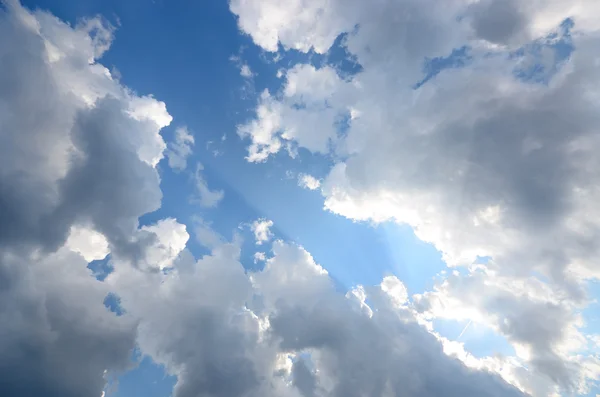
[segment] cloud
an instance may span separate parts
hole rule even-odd
[[[319,188],[321,184],[320,180],[319,180],[312,176],[307,174],[299,174],[298,177],[298,185],[303,188],[311,190],[315,190]]]
[[[0,358],[2,393],[7,396],[45,395],[54,397],[63,396],[99,396],[105,387],[104,370],[125,371],[130,365],[130,356],[135,344],[135,323],[129,318],[116,316],[103,306],[103,301],[109,291],[107,286],[93,278],[86,267],[87,263],[82,257],[65,249],[38,259],[18,257],[4,252],[0,257],[0,296],[3,302],[0,306],[0,314],[2,318],[0,348],[3,353]]]
[[[366,311],[352,293],[346,296],[337,291],[328,275],[305,250],[298,246],[278,241],[273,244],[273,254],[261,272],[247,273],[239,261],[240,245],[224,241],[183,273],[176,269],[169,274],[155,273],[148,276],[127,267],[118,268],[106,281],[121,295],[123,308],[140,322],[138,341],[141,349],[178,378],[173,396],[180,397],[207,394],[232,397],[245,395],[288,396],[325,395],[340,396],[391,393],[412,396],[471,395],[494,396],[522,396],[520,392],[490,373],[468,369],[459,361],[445,355],[437,339],[416,323],[408,307],[397,306],[397,292],[388,293],[379,287],[363,288],[372,310]],[[389,291],[401,290],[401,282],[388,280],[387,284],[396,286]]]
[[[250,68],[247,64],[243,64],[240,69],[240,74],[242,77],[249,78],[253,77],[254,75]]]
[[[300,1],[287,2],[286,4],[274,2],[249,2],[241,0],[234,0],[230,2],[230,10],[238,16],[238,24],[242,30],[249,33],[256,44],[271,52],[276,52],[280,43],[287,47],[305,51],[314,48],[316,52],[323,53],[328,49],[341,31],[351,30],[352,26],[344,19],[344,14],[338,15],[334,14],[338,10],[326,3],[325,4],[315,1],[306,2]],[[331,23],[321,23],[317,15],[321,15]]]
[[[257,263],[266,261],[266,254],[263,252],[256,252],[253,257],[254,258],[254,262],[255,264]]]
[[[69,236],[65,244],[70,250],[79,253],[88,262],[104,259],[110,253],[108,242],[103,235],[94,230],[80,226],[73,226],[71,228]]]
[[[176,171],[183,171],[187,166],[187,159],[192,153],[192,149],[195,142],[192,134],[188,131],[187,127],[178,127],[175,132],[175,138],[173,142],[169,143],[166,154],[169,166]]]
[[[208,185],[202,174],[204,168],[201,163],[197,163],[196,170],[194,176],[194,180],[196,191],[196,196],[193,197],[192,201],[199,204],[201,206],[207,208],[212,208],[217,206],[220,201],[224,198],[224,191],[220,190],[211,190]]]
[[[273,234],[270,229],[273,225],[273,221],[269,220],[265,218],[260,218],[252,223],[250,226],[251,229],[254,234],[257,245],[261,245],[264,243],[269,241],[273,236]]]
[[[360,287],[345,296],[337,290],[326,271],[301,247],[277,240],[262,272],[247,272],[240,263],[241,242],[226,242],[205,223],[198,222],[199,237],[212,252],[197,261],[185,247],[189,236],[186,227],[171,217],[140,228],[139,217],[159,208],[162,196],[157,166],[167,148],[159,132],[172,121],[165,104],[149,96],[136,96],[97,61],[111,43],[113,30],[97,17],[71,27],[46,12],[30,12],[12,0],[0,14],[0,120],[0,319],[0,351],[0,383],[6,396],[99,396],[104,392],[105,374],[127,370],[134,346],[178,377],[174,397],[211,396],[405,395],[410,396],[523,396],[487,369],[475,370],[444,353],[444,345],[421,324],[421,316],[437,316],[432,300],[458,295],[451,287],[420,298],[415,313],[401,281],[387,277],[379,287]],[[268,129],[254,154],[273,153],[272,141],[297,141],[314,151],[327,153],[331,146],[348,153],[377,178],[365,182],[351,161],[335,168],[324,184],[324,193],[349,205],[338,207],[362,216],[380,211],[355,199],[380,192],[388,182],[378,163],[416,160],[387,134],[388,155],[372,159],[370,149],[379,155],[380,147],[367,136],[353,133],[340,141],[333,127],[321,136],[304,128],[291,128],[302,116],[291,112],[292,118],[284,117],[286,130]],[[375,118],[368,104],[385,111],[387,102],[353,101],[354,96],[338,95],[338,89],[358,90],[354,83],[335,80],[330,70],[297,70],[308,85],[288,84],[288,103],[273,97],[271,111],[275,112],[301,100],[312,123],[334,121],[325,104],[331,102],[336,116],[351,108],[337,105],[351,99],[367,129]],[[295,28],[310,27],[293,48],[325,50],[340,29],[353,27],[334,8],[317,12],[338,21],[328,29],[311,13],[319,8],[309,3],[305,13],[299,13]],[[537,306],[515,304],[501,287],[481,306],[491,311],[509,308],[517,313],[510,320],[526,317],[545,319],[550,314],[572,319],[559,305],[539,305],[549,312],[538,312]],[[521,344],[534,346],[533,352],[562,354],[563,331],[546,329],[538,345],[525,330],[509,322],[501,331]],[[513,208],[497,204],[477,209],[479,224],[503,225]],[[210,190],[198,165],[195,175],[198,200],[205,207],[214,207],[223,197],[223,192]],[[101,283],[87,269],[88,261],[109,253],[114,271]],[[257,29],[293,43],[272,17]],[[440,179],[416,187],[417,197],[430,203]],[[380,200],[399,222],[403,198],[391,200],[384,194]],[[269,241],[272,222],[261,219],[257,242]],[[108,295],[118,297],[123,315],[112,313],[103,304]],[[576,214],[570,227],[586,231],[590,217]],[[504,94],[492,80],[481,96]],[[440,123],[452,114],[440,112],[423,121]],[[446,96],[460,92],[460,79],[448,86]],[[595,156],[577,158],[593,171]],[[579,191],[580,208],[595,201]],[[586,356],[580,365],[586,369],[598,364]],[[254,41],[273,45],[272,37],[263,35]],[[499,188],[479,200],[487,205]],[[522,224],[536,226],[535,218],[525,217]],[[567,284],[565,305],[574,302]],[[580,151],[588,147],[586,139],[573,147]],[[533,362],[542,369],[556,361]],[[580,262],[580,272],[589,270],[586,262]],[[508,188],[507,197],[521,197]],[[297,4],[291,4],[292,12],[302,11]],[[276,17],[282,7],[270,8]],[[403,185],[388,184],[395,192]],[[336,175],[346,182],[336,186]],[[395,107],[384,116],[403,110]],[[373,90],[390,84],[373,84]],[[533,99],[518,92],[523,101]],[[585,104],[585,97],[571,106]],[[466,110],[454,116],[460,121]],[[450,221],[439,217],[443,227]],[[253,6],[260,13],[264,4]]]
[[[301,18],[293,18],[271,0],[252,5],[232,1],[231,10],[238,15],[240,28],[267,51],[275,51],[277,42],[287,48],[325,53],[337,35],[346,32],[343,44],[363,70],[350,78],[341,78],[331,66],[295,65],[286,73],[281,91],[263,94],[257,107],[257,117],[241,127],[242,137],[251,139],[248,160],[265,159],[290,144],[335,158],[335,163],[320,185],[326,209],[356,221],[393,221],[410,225],[420,239],[436,246],[449,266],[465,266],[465,271],[442,282],[432,297],[486,315],[478,319],[530,353],[517,358],[537,375],[547,380],[547,388],[535,389],[529,382],[526,390],[542,397],[558,389],[566,393],[585,390],[594,378],[585,378],[584,359],[592,359],[590,351],[576,351],[582,320],[575,314],[588,304],[586,280],[600,277],[597,264],[600,258],[596,245],[600,223],[595,204],[600,197],[597,157],[599,125],[595,99],[599,90],[596,48],[600,38],[592,19],[600,15],[597,2],[570,2],[422,1],[384,2],[375,8],[364,2],[309,2]],[[461,67],[444,69],[417,89],[415,85],[424,78],[423,64],[465,46],[469,52],[469,62]],[[543,83],[520,72],[539,64],[537,50],[549,56],[541,65],[545,78]],[[476,261],[488,257],[485,276],[481,276]],[[532,292],[541,282],[549,292],[540,298]],[[458,316],[457,311],[434,310],[432,316]],[[558,62],[568,46],[576,48],[566,61]],[[348,126],[340,132],[338,120],[346,116]],[[505,283],[524,286],[520,290],[497,286]],[[293,2],[288,9],[293,10],[302,2]]]
[[[317,69],[309,65],[300,65],[290,70],[286,75],[286,84],[282,96],[273,96],[266,90],[261,94],[259,104],[256,110],[256,118],[238,126],[238,135],[243,138],[250,138],[252,142],[248,149],[247,161],[256,162],[265,161],[269,156],[286,147],[291,154],[289,143],[293,141],[299,145],[317,153],[327,153],[331,144],[336,141],[337,135],[335,124],[348,114],[348,110],[331,108],[328,103],[342,97],[344,84],[337,75],[334,69],[327,67]]]
[[[483,0],[454,0],[443,2],[436,0],[419,1],[415,0],[387,1],[372,7],[359,0],[335,0],[324,3],[320,1],[293,0],[283,4],[274,0],[257,2],[234,0],[230,2],[230,9],[237,17],[240,30],[250,35],[255,44],[270,52],[277,52],[280,44],[285,49],[292,49],[307,52],[311,49],[320,54],[326,53],[341,33],[359,32],[349,45],[353,54],[358,54],[356,44],[367,45],[366,39],[373,39],[371,45],[396,45],[400,51],[407,50],[417,52],[424,50],[430,53],[434,48],[433,43],[451,43],[455,40],[478,39],[491,39],[494,43],[500,38],[508,38],[515,33],[523,32],[522,40],[543,36],[552,30],[567,17],[574,19],[581,29],[592,31],[598,27],[595,22],[600,12],[600,5],[594,0],[577,0],[566,2],[550,0],[536,0],[525,4],[517,1]],[[385,53],[371,47],[373,56]],[[400,41],[393,42],[392,37],[401,37]],[[390,30],[398,34],[390,36]]]
[[[161,270],[171,266],[175,259],[186,246],[189,236],[186,230],[186,226],[179,223],[173,218],[169,218],[158,221],[156,224],[142,227],[141,231],[150,233],[155,236],[153,243],[146,248],[144,261],[149,268],[157,268]]]
[[[5,395],[86,396],[100,396],[105,384],[105,372],[123,371],[128,368],[136,336],[136,326],[130,317],[112,314],[103,303],[109,291],[108,287],[95,279],[87,267],[88,261],[105,257],[109,251],[117,260],[136,263],[155,234],[138,230],[138,217],[159,207],[162,195],[156,166],[166,148],[159,131],[172,121],[164,104],[150,96],[139,97],[123,86],[97,60],[111,45],[113,28],[100,18],[86,19],[72,27],[43,11],[30,12],[15,1],[8,1],[0,10],[0,67],[0,230],[0,293],[2,297],[0,330],[2,350],[0,383]]]
[[[477,36],[492,43],[501,44],[506,44],[523,33],[528,21],[522,10],[521,3],[513,0],[482,0],[472,4],[468,10],[468,14],[472,20],[471,21],[472,28]]]

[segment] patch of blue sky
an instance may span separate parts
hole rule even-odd
[[[99,260],[95,260],[89,263],[88,267],[91,271],[93,275],[96,279],[100,281],[104,281],[109,274],[113,271],[113,267],[110,261],[110,254],[103,259]]]
[[[573,20],[569,19],[565,19],[556,31],[543,38],[534,41],[516,50],[509,55],[512,58],[518,58],[523,62],[513,70],[514,75],[521,80],[533,83],[547,84],[570,57],[575,48],[571,39],[571,31],[574,26]]]
[[[507,356],[515,356],[515,350],[509,342],[502,336],[496,333],[493,329],[481,324],[467,320],[461,321],[442,319],[437,318],[433,322],[433,327],[436,332],[450,340],[462,342],[466,351],[467,351],[477,358],[483,358],[498,355]]]
[[[585,321],[584,327],[580,330],[585,334],[590,335],[596,335],[600,337],[600,282],[596,281],[589,281],[587,287],[588,298],[594,301],[586,307],[581,313]],[[595,352],[600,355],[600,346],[596,346]]]
[[[105,298],[103,303],[107,309],[119,316],[123,315],[125,312],[121,305],[121,300],[119,296],[113,293],[109,293]]]
[[[156,364],[149,358],[143,357],[132,360],[137,363],[135,369],[127,372],[118,378],[118,382],[113,385],[112,390],[109,386],[107,395],[111,397],[130,397],[134,396],[155,397],[167,397],[172,395],[172,391],[176,381],[176,377],[165,373],[164,367]]]
[[[466,67],[472,60],[472,56],[470,54],[470,47],[466,46],[461,46],[463,47],[453,49],[451,53],[447,56],[443,57],[425,58],[423,65],[424,78],[414,85],[414,89],[417,89],[432,79],[445,69]]]

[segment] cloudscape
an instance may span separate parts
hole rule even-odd
[[[422,397],[596,397],[600,396],[600,4],[597,0],[220,0],[195,2],[158,0],[0,0],[0,397]]]

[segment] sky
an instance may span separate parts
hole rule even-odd
[[[0,394],[8,396],[178,397],[463,396],[600,396],[600,216],[596,204],[600,196],[599,151],[600,5],[594,0],[377,0],[369,3],[357,0],[216,0],[197,2],[153,0],[3,0],[0,7],[0,316]]]

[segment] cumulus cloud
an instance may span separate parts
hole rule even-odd
[[[69,236],[65,244],[70,250],[79,253],[87,262],[104,259],[110,253],[108,242],[103,235],[94,230],[80,226],[73,226],[71,228]]]
[[[0,247],[1,342],[3,354],[0,359],[2,394],[9,396],[39,395],[52,396],[100,396],[104,387],[104,372],[127,370],[136,335],[135,323],[126,316],[118,317],[102,305],[109,288],[95,279],[87,268],[87,261],[104,258],[109,252],[124,261],[136,263],[140,253],[155,237],[153,232],[138,230],[138,217],[159,207],[161,194],[156,166],[166,148],[159,131],[172,121],[164,104],[150,96],[140,97],[114,79],[108,70],[97,61],[110,45],[113,29],[100,18],[86,19],[72,27],[43,11],[30,12],[15,1],[8,1],[0,9],[0,105]]]
[[[311,190],[315,190],[319,188],[322,182],[311,175],[307,174],[299,174],[298,179],[298,185],[303,188]]]
[[[171,266],[174,260],[185,247],[189,238],[185,225],[178,223],[174,218],[167,218],[149,226],[143,226],[140,231],[147,232],[154,236],[154,241],[146,248],[144,261],[149,268],[157,268],[161,270]]]
[[[417,323],[410,309],[397,303],[403,285],[397,280],[386,280],[387,287],[363,288],[364,294],[361,302],[352,293],[345,296],[336,290],[326,271],[301,247],[279,241],[274,243],[272,255],[261,272],[247,273],[239,261],[240,245],[223,241],[212,252],[195,263],[185,272],[143,274],[128,267],[118,268],[106,281],[120,294],[123,307],[140,322],[138,342],[142,350],[178,378],[174,393],[175,397],[209,394],[219,396],[311,396],[383,395],[432,396],[451,395],[522,396],[520,392],[488,372],[469,369],[459,361],[445,355],[439,342]],[[366,299],[373,310],[364,310]]]
[[[3,396],[99,396],[105,387],[104,370],[125,371],[130,365],[130,354],[135,345],[135,323],[129,318],[116,316],[103,306],[103,301],[109,292],[107,286],[93,278],[86,267],[87,263],[81,256],[66,249],[62,249],[43,258],[25,257],[3,252],[0,258],[0,299],[0,317],[2,317],[0,347],[3,353],[0,357],[0,381]]]
[[[168,144],[168,148],[166,155],[168,159],[168,163],[171,168],[177,171],[183,171],[187,166],[187,159],[192,153],[195,141],[193,136],[186,127],[178,127],[175,132],[175,137],[173,141]]]
[[[326,210],[360,221],[394,221],[412,226],[417,236],[440,250],[449,266],[466,266],[466,272],[446,280],[423,303],[437,300],[439,307],[471,308],[471,314],[506,337],[515,347],[528,352],[516,358],[534,374],[546,380],[547,389],[522,388],[541,397],[556,392],[584,392],[598,376],[587,378],[584,361],[593,357],[578,350],[582,322],[576,313],[588,303],[584,280],[599,278],[597,240],[600,222],[595,205],[600,191],[597,158],[600,120],[596,108],[599,77],[595,47],[600,43],[600,34],[592,20],[600,15],[598,2],[583,0],[574,2],[536,1],[403,1],[379,2],[377,8],[365,2],[292,2],[289,9],[303,6],[303,17],[294,19],[274,0],[259,3],[231,2],[232,11],[238,15],[240,28],[267,51],[277,51],[277,42],[288,48],[326,52],[336,35],[347,32],[343,44],[363,70],[349,79],[340,77],[332,66],[295,65],[287,72],[280,92],[262,94],[257,109],[257,117],[241,127],[241,136],[250,140],[248,161],[264,160],[289,144],[330,155],[337,161],[320,185]],[[470,59],[463,67],[446,68],[420,86],[427,60],[446,56],[465,45]],[[459,311],[427,309],[432,317],[469,318]],[[484,276],[474,264],[482,257],[489,258]],[[340,134],[337,121],[346,115],[348,127]],[[568,47],[576,48],[568,60],[558,63]],[[549,292],[538,296],[533,291],[542,283]],[[521,289],[497,286],[503,284],[522,285]]]
[[[261,94],[259,104],[256,110],[257,118],[246,123],[238,126],[238,135],[244,138],[250,138],[252,142],[248,149],[247,159],[252,162],[263,162],[272,154],[276,153],[283,148],[287,148],[292,153],[290,143],[295,142],[301,146],[318,153],[327,153],[332,143],[336,141],[337,135],[335,124],[348,114],[348,110],[332,108],[328,103],[342,97],[345,85],[338,77],[335,70],[329,67],[317,69],[309,65],[301,65],[289,70],[286,76],[287,82],[282,95],[273,96],[266,90]]]
[[[257,245],[261,245],[264,243],[269,241],[273,236],[273,234],[270,229],[273,225],[273,221],[269,220],[265,218],[260,218],[253,222],[250,226],[251,230],[254,234],[256,243]]]

